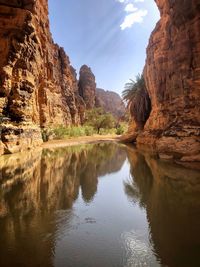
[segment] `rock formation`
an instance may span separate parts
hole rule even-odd
[[[171,0],[156,0],[161,16],[161,18],[151,36],[147,50],[147,58],[144,73],[147,87],[152,103],[152,112],[145,126],[143,133],[137,137],[137,142],[138,146],[145,144],[156,150],[162,154],[173,154],[174,157],[185,161],[200,161],[200,60],[200,5],[199,0],[184,1],[180,0],[173,1]]]
[[[96,87],[95,76],[92,71],[87,65],[83,65],[80,70],[79,85],[78,83],[79,88],[79,92],[80,96],[84,99],[86,106],[87,109],[91,109],[95,107],[95,101]]]
[[[96,107],[98,108],[99,107],[103,108],[105,112],[108,112],[112,114],[117,118],[121,118],[124,116],[125,112],[125,106],[121,98],[117,93],[110,91],[106,91],[102,89],[96,87],[96,83],[95,76],[92,71],[88,66],[84,65],[83,65],[80,70],[80,75],[78,87],[79,87],[79,93],[80,95],[84,100],[86,104],[86,108],[88,109],[92,109]]]
[[[102,89],[98,88],[96,90],[96,107],[102,107],[105,111],[110,113],[115,117],[119,119],[124,117],[125,113],[125,106],[121,98],[117,93],[110,91],[106,91]]]
[[[33,1],[35,0],[23,0],[19,1],[15,0],[10,1],[0,0],[0,83],[0,114],[9,118],[10,124],[1,124],[2,132],[1,134],[0,153],[9,152],[15,147],[14,151],[20,151],[38,144],[42,142],[40,131],[40,127],[63,124],[68,125],[80,123],[84,116],[85,103],[79,95],[75,70],[71,67],[70,62],[63,49],[53,43],[49,28],[48,9],[48,5],[47,0]]]

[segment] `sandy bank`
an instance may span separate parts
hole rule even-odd
[[[57,148],[61,147],[78,145],[87,144],[92,144],[102,142],[117,142],[120,140],[119,136],[111,135],[94,135],[94,136],[76,137],[71,138],[62,140],[54,140],[43,143],[42,147],[45,148]]]

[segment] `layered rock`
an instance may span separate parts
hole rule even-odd
[[[198,0],[184,1],[178,0],[174,1],[170,0],[156,0],[161,16],[161,18],[151,36],[147,50],[147,58],[144,73],[147,87],[152,103],[152,112],[145,126],[144,131],[137,139],[138,145],[144,144],[149,145],[155,149],[160,153],[169,154],[173,153],[174,157],[184,160],[192,160],[190,161],[200,160],[200,88],[200,5]]]
[[[91,109],[95,107],[95,101],[96,89],[96,85],[95,76],[92,71],[91,68],[86,65],[83,65],[80,70],[79,82],[78,87],[79,85],[79,92],[80,96],[84,99],[86,106],[87,109]]]
[[[34,0],[10,1],[0,0],[0,77],[0,114],[10,118],[11,130],[16,121],[18,130],[22,129],[25,132],[24,124],[34,125],[33,128],[37,130],[38,138],[31,138],[31,142],[42,142],[39,127],[45,127],[55,125],[68,125],[80,123],[84,116],[85,105],[78,93],[78,89],[75,70],[71,67],[69,59],[62,48],[54,44],[50,33],[48,15],[48,5],[47,0],[33,1]],[[2,138],[3,143],[7,146],[7,142],[3,132],[9,133],[8,126],[3,125]],[[25,139],[26,132],[24,136],[18,135],[16,145],[20,143],[20,138]]]
[[[119,119],[123,117],[125,113],[125,106],[121,98],[117,93],[110,91],[106,91],[103,89],[98,88],[97,89],[95,76],[91,69],[91,68],[86,65],[83,65],[80,70],[79,85],[78,83],[80,97],[81,96],[83,98],[86,104],[86,108],[88,109],[92,109],[96,107],[99,108],[99,107],[103,108],[104,111],[113,114],[113,116]]]
[[[110,113],[115,117],[119,119],[124,117],[125,113],[125,106],[121,98],[117,93],[110,91],[106,91],[102,89],[98,88],[96,90],[96,107],[102,107],[105,111]]]

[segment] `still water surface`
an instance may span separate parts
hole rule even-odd
[[[159,266],[178,267],[200,267],[200,172],[167,162],[158,160],[154,157],[147,154],[143,154],[134,148],[111,143],[102,144],[89,145],[51,150],[36,151],[8,156],[0,158],[0,267],[47,267],[51,266],[64,267],[153,267]]]

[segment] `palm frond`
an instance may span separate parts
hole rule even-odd
[[[123,100],[127,102],[131,115],[139,126],[143,127],[150,114],[151,108],[151,103],[146,87],[144,77],[142,74],[138,74],[136,77],[135,81],[131,79],[130,78],[130,82],[126,83],[122,95]]]

